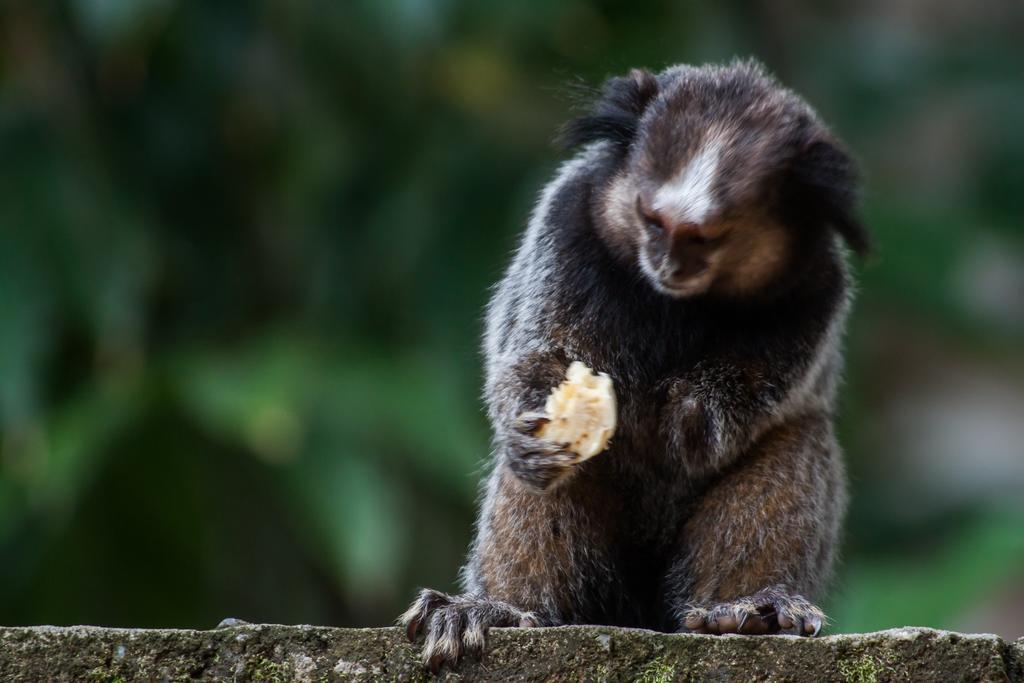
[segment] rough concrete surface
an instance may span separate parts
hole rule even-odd
[[[891,681],[1007,681],[1024,683],[1024,638],[1011,644],[991,635],[971,635],[918,628],[816,638],[688,635],[669,635],[640,630],[576,626],[542,629],[493,629],[483,660],[464,660],[457,671],[441,673],[446,680],[489,681],[744,681],[840,681],[848,683]],[[279,682],[298,681],[430,680],[418,660],[418,651],[396,628],[350,629],[304,626],[246,625],[210,631],[115,629],[82,626],[0,628],[0,681],[79,681],[96,682],[218,680]]]

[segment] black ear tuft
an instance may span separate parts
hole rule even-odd
[[[817,138],[805,146],[795,160],[791,169],[794,183],[788,200],[793,203],[792,210],[828,224],[842,236],[850,247],[862,257],[868,255],[872,249],[872,237],[857,215],[859,177],[855,164],[848,154],[834,140]]]
[[[559,142],[568,149],[603,139],[611,141],[623,150],[627,149],[635,138],[639,119],[650,102],[658,93],[659,86],[655,76],[644,69],[633,69],[628,76],[610,78],[605,82],[600,96],[594,104],[590,113],[567,123],[560,132]]]

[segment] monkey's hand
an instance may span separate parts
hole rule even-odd
[[[823,612],[801,596],[790,592],[784,586],[771,586],[751,595],[711,605],[689,605],[684,616],[681,631],[688,632],[718,634],[734,633],[752,635],[783,633],[804,636],[817,636],[825,620]]]
[[[536,432],[550,420],[543,412],[527,412],[522,414],[498,435],[499,447],[503,454],[504,461],[517,478],[532,488],[541,492],[547,491],[570,474],[579,459],[578,455],[568,450],[569,444],[553,442],[539,437]]]

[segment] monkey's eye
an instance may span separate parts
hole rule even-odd
[[[641,215],[642,219],[646,228],[654,236],[659,237],[665,234],[665,229],[663,224],[659,218],[645,215]]]
[[[654,237],[659,237],[665,235],[665,227],[660,218],[645,211],[642,205],[639,196],[636,203],[637,211],[642,222],[649,233]]]

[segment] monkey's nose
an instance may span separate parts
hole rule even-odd
[[[669,247],[667,257],[667,271],[671,279],[678,281],[686,280],[699,274],[709,266],[705,257],[707,253],[707,239],[702,233],[699,225],[692,223],[681,223],[674,226],[669,233]]]
[[[668,230],[669,237],[672,243],[681,247],[694,244],[702,244],[706,242],[708,238],[703,234],[700,224],[689,222],[683,222],[672,225]]]

